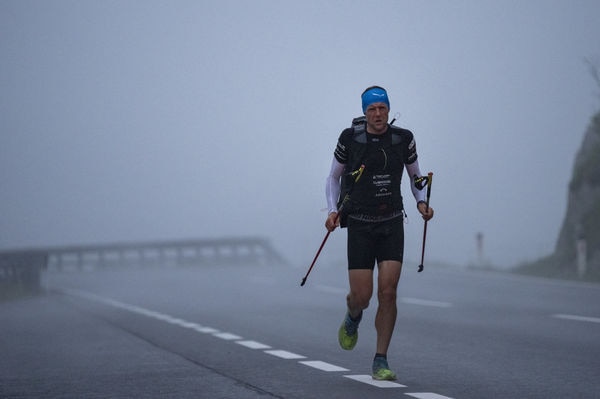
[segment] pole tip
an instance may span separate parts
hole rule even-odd
[[[422,264],[418,266],[418,272],[422,272],[424,268],[423,264]]]

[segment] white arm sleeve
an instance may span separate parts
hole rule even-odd
[[[414,197],[417,202],[421,201],[425,201],[426,194],[425,189],[421,190],[415,187],[414,180],[415,176],[420,177],[422,176],[419,168],[418,160],[415,160],[413,163],[405,165],[406,170],[408,175],[410,187]]]
[[[339,162],[334,157],[332,161],[330,172],[326,180],[326,197],[327,201],[328,213],[337,212],[337,204],[339,197],[341,189],[341,182],[340,177],[342,176],[345,166]]]

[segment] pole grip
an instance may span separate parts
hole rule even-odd
[[[431,193],[431,189],[433,173],[431,172],[428,173],[427,185],[426,204],[426,209],[429,209],[429,202]]]

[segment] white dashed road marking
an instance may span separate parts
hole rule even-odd
[[[307,357],[300,355],[290,352],[283,350],[268,350],[264,352],[266,353],[283,359],[303,359]]]
[[[255,341],[248,340],[244,341],[236,341],[237,344],[244,346],[251,349],[268,349],[272,348],[268,345],[257,342]]]
[[[242,337],[239,336],[231,333],[223,332],[222,333],[218,333],[212,334],[215,336],[222,339],[227,340],[240,340]]]
[[[159,320],[171,324],[206,334],[210,334],[221,339],[234,342],[249,349],[262,350],[267,354],[288,360],[306,359],[306,356],[283,350],[274,350],[268,345],[252,340],[245,340],[240,336],[227,332],[222,332],[217,329],[181,319],[165,314],[100,296],[90,293],[77,290],[62,290],[65,294],[103,303],[110,306]],[[344,377],[380,388],[403,388],[407,386],[391,381],[374,381],[370,375],[344,375]],[[351,370],[318,360],[298,361],[304,365],[328,372],[345,372]],[[452,305],[445,302],[428,301],[408,298],[404,298],[403,302],[429,306],[447,307]],[[406,395],[419,399],[453,399],[438,394],[426,392],[422,393],[406,393]],[[600,322],[600,319],[565,315],[554,315],[555,317],[589,321]],[[331,292],[336,291],[330,287],[323,286],[321,290]]]
[[[448,397],[434,393],[408,393],[404,394],[418,399],[453,399]]]
[[[348,369],[334,365],[321,361],[300,361],[299,363],[324,371],[330,372],[345,371],[349,371]]]
[[[381,388],[402,388],[407,386],[391,381],[384,381],[374,380],[371,375],[344,375],[344,377],[357,381],[371,385]]]
[[[185,321],[180,324],[179,325],[185,328],[192,329],[203,328],[199,324],[191,322],[190,322]]]
[[[192,327],[192,329],[202,333],[211,334],[218,333],[219,331],[213,328],[209,327],[197,326],[199,327]]]
[[[585,322],[600,323],[600,318],[596,317],[580,316],[576,315],[562,314],[554,314],[553,317],[561,319],[571,320]]]

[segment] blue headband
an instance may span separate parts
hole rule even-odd
[[[374,103],[382,102],[386,104],[389,110],[390,105],[387,93],[384,88],[378,87],[374,87],[365,91],[361,96],[363,113],[366,114],[366,110],[368,106]]]

